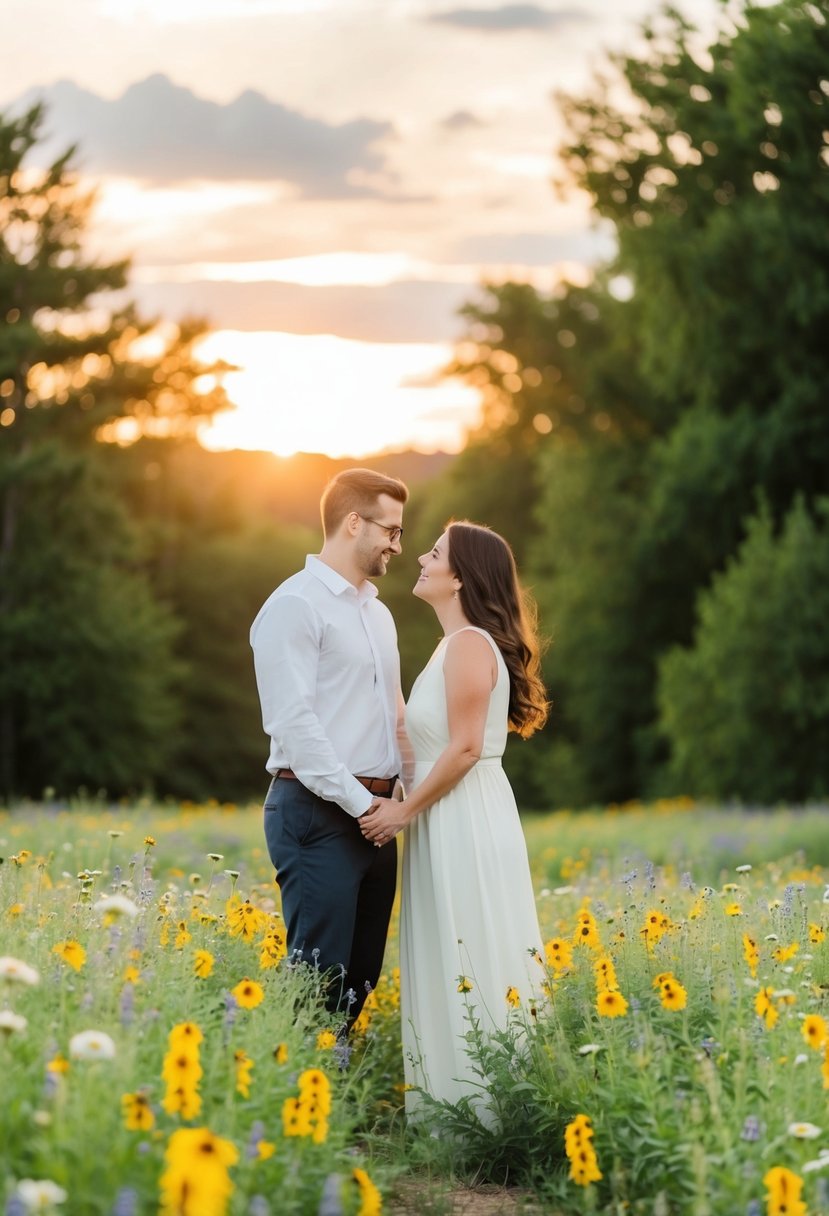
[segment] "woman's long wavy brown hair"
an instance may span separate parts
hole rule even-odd
[[[549,704],[540,673],[540,647],[535,603],[520,584],[512,551],[501,536],[487,527],[466,521],[451,521],[447,526],[449,566],[462,584],[459,593],[462,608],[470,623],[486,630],[497,644],[503,656],[510,677],[509,727],[526,738],[543,726],[548,716]]]

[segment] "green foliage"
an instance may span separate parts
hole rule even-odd
[[[790,1124],[826,1125],[825,1050],[804,1035],[804,1016],[828,1017],[829,921],[821,892],[829,879],[825,807],[761,814],[679,803],[532,818],[526,829],[543,936],[573,943],[577,914],[589,905],[629,1010],[618,1018],[601,1017],[596,1007],[596,949],[573,946],[570,964],[538,974],[552,985],[552,999],[540,991],[536,1015],[513,1009],[507,1029],[490,1040],[480,1033],[470,992],[468,1046],[480,1070],[479,1098],[454,1107],[431,1104],[422,1127],[407,1125],[402,1112],[399,986],[391,968],[369,1002],[349,1053],[319,1049],[316,1034],[331,1025],[317,998],[319,977],[284,965],[260,969],[261,933],[278,920],[258,809],[159,807],[146,800],[118,808],[79,798],[68,807],[24,804],[0,815],[0,906],[6,953],[40,970],[40,985],[3,980],[5,1007],[29,1020],[24,1030],[7,1029],[1,1044],[7,1066],[0,1124],[7,1201],[20,1177],[53,1178],[68,1190],[68,1216],[111,1213],[123,1187],[137,1191],[138,1211],[155,1211],[166,1142],[183,1121],[163,1108],[162,1066],[172,1025],[190,1019],[202,1029],[199,1125],[232,1141],[239,1152],[227,1216],[242,1216],[260,1194],[262,1211],[316,1212],[333,1185],[351,1216],[360,1206],[351,1170],[363,1163],[393,1211],[398,1181],[407,1210],[450,1211],[453,1180],[521,1184],[529,1207],[563,1216],[745,1211],[764,1202],[763,1175],[778,1164],[801,1175],[809,1212],[826,1210],[820,1139],[801,1138]],[[284,1135],[280,1110],[305,1068],[321,1068],[331,1082],[332,1106],[325,1142]],[[563,1129],[578,1113],[591,1117],[601,1180],[584,1189],[568,1178]],[[72,1060],[65,1075],[46,1072],[57,1054],[67,1057],[72,1034],[90,1028],[112,1035],[115,1059]],[[144,1092],[156,1124],[145,1132],[125,1127],[120,1096]],[[263,920],[251,938],[233,930],[227,898],[247,898]],[[266,996],[256,1009],[234,1008],[228,993],[244,976],[256,976]],[[134,897],[139,912],[108,924],[97,902],[111,890]],[[687,992],[686,1008],[664,1008],[654,979],[669,969]],[[78,973],[59,960],[51,947],[71,937],[86,948],[86,961]],[[248,1095],[237,1090],[236,1051],[253,1061]],[[653,912],[668,922],[649,948],[641,932]],[[215,963],[209,977],[194,975],[195,950],[208,949]],[[770,988],[775,1025],[757,1015],[759,988]],[[758,943],[757,975],[752,978],[742,934]],[[254,1151],[259,1137],[275,1148],[265,1159]],[[396,919],[386,965],[394,962]],[[479,1119],[484,1103],[498,1118]],[[555,874],[568,883],[549,891]]]
[[[770,804],[786,797],[805,799],[824,797],[829,789],[829,643],[825,623],[829,615],[829,502],[821,499],[819,520],[812,518],[801,500],[791,509],[778,536],[767,507],[755,516],[735,557],[698,601],[699,621],[690,648],[669,650],[661,662],[659,693],[662,726],[671,743],[671,775],[678,788],[695,788],[715,797],[748,797]]]
[[[197,322],[184,323],[151,360],[139,358],[134,344],[152,328],[138,320],[131,306],[107,312],[102,302],[125,283],[126,263],[104,264],[88,258],[82,243],[93,198],[81,196],[68,151],[42,173],[31,171],[26,160],[40,137],[44,114],[36,105],[20,117],[0,116],[0,383],[0,651],[0,792],[40,792],[48,786],[69,790],[84,782],[118,791],[148,786],[164,765],[177,712],[172,687],[177,671],[171,645],[176,631],[168,611],[154,599],[142,565],[142,549],[116,488],[102,467],[99,440],[148,429],[170,434],[191,430],[195,420],[227,405],[220,387],[202,395],[194,387],[198,376],[221,371],[194,361],[193,344],[204,330]]]
[[[19,513],[14,551],[7,556],[6,571],[13,593],[0,626],[0,706],[14,730],[14,753],[6,753],[6,780],[13,774],[15,787],[41,795],[45,788],[71,792],[81,786],[114,791],[147,787],[165,764],[178,714],[172,686],[177,672],[171,650],[177,627],[169,612],[154,600],[147,578],[140,568],[138,541],[113,488],[94,461],[62,452],[60,446],[43,442],[30,462],[26,479],[27,508]]]
[[[303,564],[307,549],[301,537],[269,525],[230,532],[214,538],[189,538],[175,564],[163,570],[157,585],[183,627],[175,650],[186,670],[178,690],[188,715],[178,732],[175,751],[164,773],[164,785],[169,792],[198,800],[211,797],[227,800],[263,793],[268,779],[265,770],[269,743],[263,731],[248,634],[253,618],[274,587]]]
[[[821,1130],[825,1106],[821,1054],[804,1046],[803,1016],[826,1016],[826,996],[819,986],[828,957],[819,870],[791,872],[784,861],[737,876],[741,882],[696,891],[690,874],[679,883],[673,868],[632,870],[611,887],[605,865],[588,855],[576,888],[564,888],[556,902],[554,939],[573,943],[576,909],[590,903],[600,940],[594,949],[572,945],[570,961],[548,970],[549,999],[540,998],[535,1015],[524,1009],[512,1013],[506,1030],[490,1037],[481,1034],[474,1008],[474,989],[468,997],[468,1050],[481,1084],[476,1096],[454,1105],[429,1102],[416,1145],[443,1171],[527,1187],[544,1208],[568,1216],[584,1213],[737,1212],[762,1201],[764,1173],[778,1163],[803,1176],[810,1210],[824,1211],[822,1184],[804,1168],[819,1169],[809,1124]],[[563,1156],[565,1126],[579,1114],[590,1117],[601,1178],[587,1189],[575,1185]],[[596,965],[600,958],[614,963],[616,993],[626,1002],[621,1017],[602,1016]],[[663,1001],[658,977],[670,973],[686,997],[672,1006]],[[592,817],[574,821],[585,855],[600,827]],[[760,943],[755,977],[744,953],[744,932]],[[654,917],[665,921],[659,940],[643,941],[642,928]],[[761,987],[769,992],[770,1017],[761,1017],[757,1004]],[[650,817],[640,826],[640,846],[649,855]],[[552,846],[555,816],[536,842]],[[609,862],[616,873],[624,861],[614,850]],[[745,831],[760,842],[762,836],[746,821]]]
[[[133,814],[109,814],[80,805],[61,813],[0,815],[0,830],[16,851],[0,869],[0,907],[4,954],[35,969],[40,979],[34,985],[2,977],[3,1005],[27,1020],[24,1029],[3,1031],[4,1097],[0,1112],[3,1171],[0,1200],[9,1207],[21,1178],[51,1179],[66,1190],[66,1216],[107,1216],[117,1209],[157,1212],[166,1149],[174,1132],[185,1126],[206,1129],[232,1143],[239,1157],[230,1170],[232,1190],[227,1216],[249,1213],[254,1196],[265,1213],[318,1211],[325,1191],[345,1216],[357,1216],[361,1197],[353,1171],[364,1163],[356,1129],[368,1094],[370,1058],[341,1069],[347,1051],[320,1048],[317,1036],[332,1025],[320,998],[320,976],[309,967],[259,966],[263,933],[284,926],[273,910],[272,872],[262,849],[257,866],[250,866],[250,838],[241,850],[238,835],[254,823],[261,834],[260,816],[188,815],[181,809],[162,811],[144,804]],[[190,1119],[165,1107],[164,1064],[174,1026],[194,1022],[204,1037],[199,1046],[198,1112]],[[331,1088],[323,1136],[284,1134],[283,1105],[298,1094],[298,1079],[307,1070],[321,1070]],[[108,1035],[115,1045],[113,1058],[86,1059],[72,1055],[72,1036],[87,1029]],[[129,1128],[121,1097],[142,1093],[152,1125]],[[256,933],[240,933],[232,917],[234,895],[256,907]],[[262,1003],[248,1009],[235,1001],[231,991],[248,976],[263,989]],[[52,947],[68,940],[80,943],[86,955],[78,971],[59,959]],[[119,916],[102,908],[101,897],[114,891],[134,909]],[[218,848],[243,875],[238,882],[205,856]],[[196,950],[208,951],[213,961],[208,975],[195,974]],[[239,1088],[238,1053],[250,1062],[247,1092]],[[376,1181],[385,1188],[394,1170],[381,1168]],[[159,846],[143,842],[149,827]],[[53,1061],[62,1061],[66,1071],[49,1070]]]
[[[598,795],[605,800],[632,796],[641,788],[643,778],[635,745],[637,732],[647,721],[650,665],[653,639],[653,605],[641,601],[640,572],[630,542],[641,522],[641,447],[630,442],[613,442],[599,448],[586,445],[548,448],[541,461],[545,484],[537,508],[544,529],[529,558],[543,625],[552,642],[545,659],[545,680],[552,691],[553,711],[544,738],[549,741],[548,755],[539,755],[536,763],[546,775],[556,805],[584,805]]]
[[[548,789],[562,802],[620,801],[659,788],[673,734],[658,729],[657,681],[661,656],[691,641],[697,599],[738,550],[759,492],[778,526],[799,494],[810,508],[829,491],[829,419],[824,404],[829,314],[829,238],[824,220],[829,193],[829,157],[825,134],[829,104],[829,4],[786,0],[775,5],[734,8],[709,46],[678,12],[666,9],[645,31],[644,46],[635,55],[619,56],[586,97],[560,99],[568,129],[563,188],[587,191],[597,219],[615,230],[618,251],[587,289],[563,285],[548,298],[514,283],[490,290],[484,302],[465,310],[471,326],[451,370],[483,388],[485,427],[446,478],[445,501],[456,491],[470,515],[502,527],[543,607],[542,621],[553,640],[545,668],[554,708],[543,751],[523,761],[525,799]],[[769,796],[754,723],[754,757],[741,758],[739,788],[745,797]],[[801,780],[792,764],[779,769],[775,797],[821,788],[809,763]],[[681,764],[687,792],[725,791],[724,785],[697,785],[702,769]],[[822,704],[829,677],[820,664],[813,672]],[[507,509],[492,510],[500,486]]]

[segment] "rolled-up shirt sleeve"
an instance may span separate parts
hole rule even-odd
[[[372,803],[372,796],[339,759],[314,708],[318,666],[324,625],[312,605],[298,596],[287,594],[273,599],[256,625],[252,638],[255,670],[262,711],[264,730],[275,742],[299,780],[317,796],[336,803],[354,817],[363,814]]]

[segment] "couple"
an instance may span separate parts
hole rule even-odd
[[[538,990],[541,973],[530,952],[542,949],[526,850],[514,797],[500,763],[509,727],[526,736],[543,724],[548,708],[538,672],[538,648],[509,547],[495,532],[470,523],[452,523],[424,556],[413,593],[433,608],[445,634],[403,705],[395,625],[372,583],[401,551],[403,507],[409,495],[404,483],[362,468],[337,474],[322,494],[323,549],[274,591],[253,622],[251,637],[272,779],[264,807],[265,837],[281,891],[289,953],[330,972],[329,1007],[355,1019],[380,975],[397,876],[396,835],[405,830],[400,939],[402,1033],[406,1082],[450,1103],[474,1093],[475,1074],[466,1053],[467,1000],[487,1033],[507,1024],[509,988],[525,1000]],[[420,1094],[406,1091],[407,1112],[415,1113]]]

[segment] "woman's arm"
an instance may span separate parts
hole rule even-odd
[[[400,753],[402,766],[400,776],[400,782],[403,792],[401,796],[405,797],[406,792],[411,790],[413,783],[414,761],[412,747],[406,732],[405,717],[405,704],[401,690],[398,687],[397,700],[397,726],[396,733],[398,748]]]
[[[426,777],[401,804],[380,798],[376,806],[360,818],[359,823],[364,835],[371,840],[389,839],[420,813],[432,805],[458,784],[480,758],[490,698],[497,678],[497,665],[490,641],[472,630],[463,630],[448,641],[444,666],[449,742]]]

